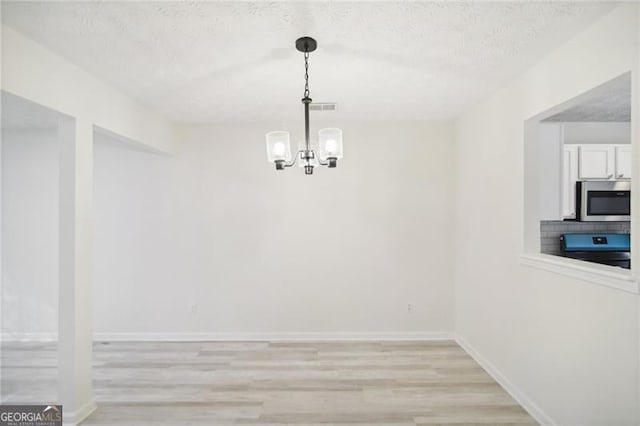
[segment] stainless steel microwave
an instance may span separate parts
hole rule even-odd
[[[631,191],[630,181],[578,181],[576,185],[576,218],[580,221],[630,221],[630,213],[631,205],[630,201]]]

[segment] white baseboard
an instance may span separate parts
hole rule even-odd
[[[505,376],[489,361],[479,352],[462,336],[455,334],[455,341],[497,382],[540,424],[544,426],[555,426],[559,425],[539,407],[536,403],[517,387]]]
[[[454,340],[454,334],[450,332],[184,332],[165,333],[139,332],[107,332],[107,333],[94,333],[94,341],[185,341],[315,341],[373,341],[377,340],[388,341],[408,340],[409,341]],[[9,342],[57,342],[57,333],[3,333],[0,341]]]
[[[65,412],[63,407],[63,426],[75,426],[80,424],[84,420],[92,413],[96,410],[97,406],[94,400],[92,399],[74,412]]]
[[[417,341],[430,340],[453,340],[455,335],[451,332],[216,332],[212,333],[206,332],[194,333],[96,333],[93,341],[351,341],[398,340],[413,340]]]

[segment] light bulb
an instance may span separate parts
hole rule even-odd
[[[283,158],[285,153],[285,147],[284,143],[280,142],[278,142],[273,145],[273,153],[274,157]]]
[[[337,144],[336,140],[332,139],[330,139],[326,141],[325,149],[327,153],[329,156],[334,155],[336,154],[337,148]]]

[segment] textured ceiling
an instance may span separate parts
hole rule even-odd
[[[544,120],[547,122],[631,122],[631,78],[625,78],[622,84],[617,84],[608,89],[573,106]]]
[[[286,120],[301,113],[303,59],[293,46],[297,36],[310,35],[317,39],[320,47],[310,58],[311,96],[317,101],[338,102],[338,111],[334,117],[356,119],[442,119],[456,116],[602,15],[615,5],[610,3],[576,2],[259,2],[2,2],[2,21],[176,122],[237,122]]]

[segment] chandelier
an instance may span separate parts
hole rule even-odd
[[[305,83],[302,101],[304,106],[305,126],[305,147],[292,156],[289,133],[285,131],[274,131],[266,134],[267,156],[269,162],[273,162],[277,170],[283,170],[294,165],[299,160],[300,167],[304,168],[305,174],[309,175],[313,174],[314,167],[321,165],[334,169],[337,165],[337,160],[343,157],[342,131],[337,128],[326,128],[319,131],[318,144],[319,148],[317,152],[311,148],[310,139],[309,109],[312,101],[310,97],[308,72],[309,66],[309,54],[317,49],[317,41],[310,37],[302,37],[295,41],[296,49],[304,54],[305,68]]]

